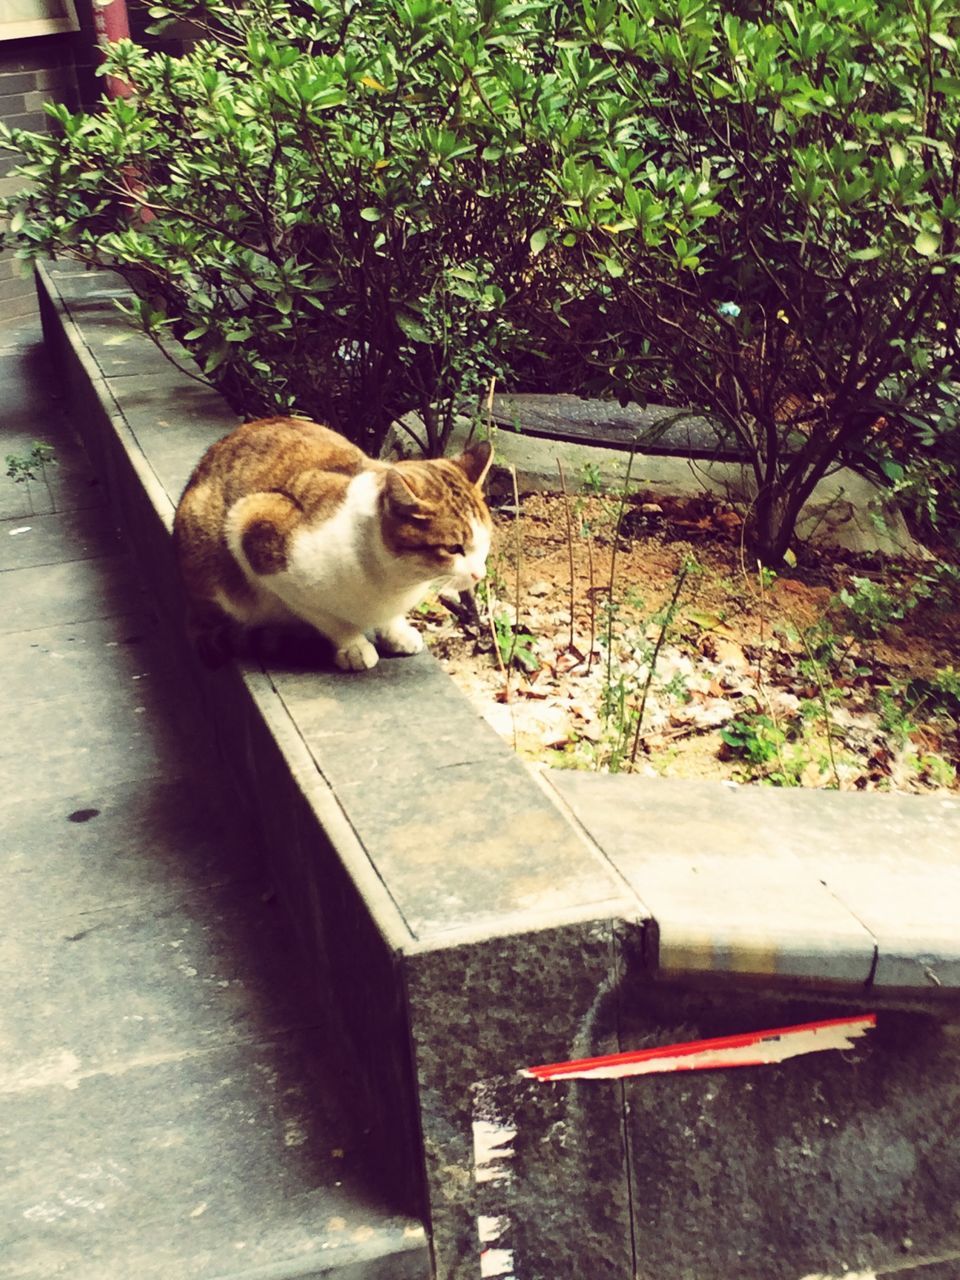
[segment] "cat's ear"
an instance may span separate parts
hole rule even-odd
[[[481,487],[486,477],[493,459],[493,449],[490,441],[478,441],[453,460],[465,473],[470,481],[477,487]]]
[[[416,521],[428,520],[429,515],[423,503],[403,477],[399,470],[391,470],[386,475],[384,485],[384,498],[387,512],[395,518]]]

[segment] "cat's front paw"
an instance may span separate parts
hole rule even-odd
[[[408,656],[421,652],[424,646],[423,638],[420,632],[404,619],[398,619],[376,633],[377,643],[384,653],[396,656]]]
[[[377,650],[365,637],[361,636],[337,648],[335,655],[335,663],[338,668],[349,671],[360,671],[372,668],[377,664],[379,657]]]

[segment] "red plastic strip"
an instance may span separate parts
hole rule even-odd
[[[854,1017],[840,1018],[653,1048],[530,1067],[520,1073],[544,1081],[572,1078],[607,1078],[685,1070],[700,1070],[773,1064],[801,1054],[852,1047],[852,1041],[876,1026],[876,1014],[868,1013]]]

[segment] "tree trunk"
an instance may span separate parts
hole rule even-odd
[[[837,456],[840,446],[838,434],[833,432],[824,439],[810,439],[784,472],[772,476],[759,490],[747,527],[747,542],[754,553],[766,566],[777,567],[782,563],[794,537],[796,524],[806,502]],[[768,467],[768,476],[773,469]]]
[[[782,564],[793,537],[796,523],[805,498],[797,484],[784,491],[781,481],[773,481],[762,489],[755,500],[752,516],[748,522],[747,540],[751,550],[764,565],[775,568]]]

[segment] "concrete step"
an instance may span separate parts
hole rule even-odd
[[[856,795],[856,822],[851,822],[850,794],[797,788],[719,786],[704,782],[553,770],[546,776],[576,819],[651,909],[657,921],[660,973],[765,973],[771,977],[871,984],[877,991],[905,989],[935,993],[960,990],[960,864],[960,799],[949,794],[926,797],[889,793]]]
[[[352,1086],[331,1033],[304,991],[289,923],[254,857],[250,839],[215,802],[202,755],[176,716],[183,692],[166,659],[158,625],[55,391],[36,326],[0,347],[0,454],[24,455],[38,438],[53,444],[59,464],[25,487],[0,476],[0,723],[0,822],[3,832],[0,877],[0,1277],[87,1280],[247,1280],[321,1276],[352,1280],[401,1280],[430,1274],[423,1226],[397,1211],[381,1185],[379,1159],[351,1103]]]

